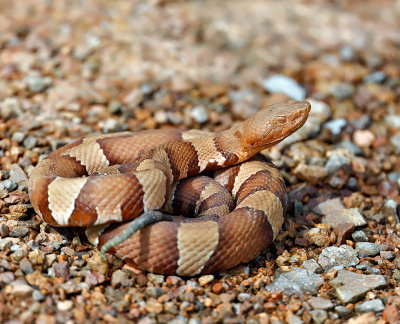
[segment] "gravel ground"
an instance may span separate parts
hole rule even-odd
[[[394,1],[202,1],[75,1],[1,0],[0,8],[0,323],[13,323],[206,323],[399,323],[400,291],[400,227],[398,213],[400,178],[400,1]],[[109,264],[101,263],[98,252],[73,230],[56,230],[40,221],[29,203],[27,180],[37,162],[51,151],[79,137],[100,133],[168,127],[184,127],[221,131],[245,118],[265,104],[288,99],[305,99],[312,103],[311,116],[303,129],[266,153],[280,169],[287,183],[290,206],[284,227],[275,243],[254,261],[223,273],[192,278],[156,275],[134,269],[111,257]]]

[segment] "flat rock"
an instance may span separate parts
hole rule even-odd
[[[364,313],[371,312],[379,312],[384,310],[386,308],[381,300],[382,299],[375,299],[373,300],[369,300],[362,303],[356,305],[355,308],[356,312]]]
[[[16,183],[18,183],[21,181],[28,181],[28,178],[23,169],[17,164],[13,164],[10,169],[10,180]]]
[[[351,209],[346,209],[334,211],[335,212],[330,213],[322,218],[322,222],[328,224],[332,227],[335,227],[341,224],[350,223],[354,224],[354,226],[363,226],[367,223],[363,216],[361,212],[358,208],[349,208]]]
[[[332,135],[338,135],[347,124],[347,123],[346,119],[342,118],[337,119],[331,120],[330,120],[323,125],[323,128],[325,128],[329,129]]]
[[[356,245],[356,250],[360,258],[368,257],[372,257],[377,255],[382,251],[386,251],[390,249],[390,247],[386,245],[373,243],[367,242],[357,242]]]
[[[324,323],[325,321],[328,317],[328,313],[324,310],[320,309],[318,309],[310,311],[311,317],[312,315],[313,322],[317,324]]]
[[[304,100],[306,93],[304,88],[302,87],[293,79],[284,75],[278,74],[271,76],[263,81],[263,85],[266,90],[272,93],[284,93],[289,97],[294,100]]]
[[[340,224],[334,228],[334,233],[336,234],[337,238],[337,245],[339,245],[343,244],[348,240],[349,240],[353,231],[355,227],[355,225],[351,223],[343,223],[345,224]]]
[[[312,298],[308,300],[308,302],[312,307],[314,309],[321,309],[325,310],[333,308],[334,305],[333,304],[331,301],[331,300],[320,297],[312,297]]]
[[[319,204],[313,208],[313,211],[318,214],[323,215],[327,215],[333,212],[340,210],[345,210],[345,207],[340,198],[332,198],[334,199],[329,199]]]
[[[31,286],[22,281],[15,281],[5,287],[4,290],[5,293],[10,295],[17,296],[24,296],[26,297],[32,295],[32,294],[34,290]]]
[[[346,323],[349,324],[375,324],[377,323],[377,319],[375,315],[372,313],[366,313],[352,318]]]
[[[335,246],[324,248],[319,256],[318,262],[324,270],[328,270],[336,266],[341,266],[345,267],[358,265],[359,261],[356,251],[347,245],[342,245],[339,247],[333,247]]]
[[[348,270],[340,269],[338,273],[337,277],[331,281],[331,283],[335,289],[338,297],[341,301],[345,303],[354,302],[360,299],[369,291],[375,289],[387,287],[387,283],[385,277],[381,275],[366,275],[354,273]]]
[[[318,263],[317,261],[313,259],[308,259],[310,260],[306,260],[302,263],[302,267],[310,272],[318,273],[322,272],[322,268]]]
[[[318,274],[310,273],[306,270],[301,268],[294,268],[290,271],[285,273],[281,273],[274,281],[266,286],[267,291],[272,293],[281,292],[287,295],[295,294],[301,296],[304,294],[316,294],[319,288],[323,283],[323,279]]]
[[[329,158],[326,164],[325,163],[325,168],[327,168],[329,172],[329,174],[333,174],[334,173],[344,166],[346,166],[350,165],[351,159],[351,154],[349,154],[349,151],[342,149],[335,149],[334,151],[328,152],[329,153]]]
[[[353,240],[356,242],[368,242],[368,238],[366,234],[363,231],[359,230],[360,231],[355,231],[352,235]]]
[[[334,309],[337,314],[341,317],[346,317],[351,314],[352,311],[348,308],[342,305],[339,305],[334,308]]]

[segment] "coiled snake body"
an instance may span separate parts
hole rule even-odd
[[[218,272],[254,258],[273,241],[283,223],[287,202],[284,182],[272,163],[256,153],[279,142],[302,126],[307,118],[310,108],[308,102],[292,102],[284,104],[277,104],[264,108],[245,121],[225,131],[217,133],[210,133],[193,130],[183,131],[172,129],[117,133],[86,138],[58,149],[40,162],[34,170],[29,181],[30,198],[35,210],[44,221],[55,226],[85,226],[89,240],[141,269],[164,274],[193,275]]]

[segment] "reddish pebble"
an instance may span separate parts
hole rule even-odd
[[[304,247],[308,247],[310,245],[308,240],[306,238],[300,237],[296,237],[295,239],[295,243],[296,245]]]
[[[337,245],[341,245],[351,238],[351,235],[354,230],[355,226],[353,223],[345,223],[337,225],[334,229],[334,233],[336,234],[337,238]]]
[[[395,305],[390,305],[385,308],[382,315],[384,320],[389,323],[398,323],[400,319],[399,311]]]
[[[220,282],[216,282],[218,283],[213,284],[212,289],[213,293],[218,294],[219,294],[223,291],[223,287],[221,283]]]

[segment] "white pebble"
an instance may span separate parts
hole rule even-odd
[[[57,309],[60,311],[69,311],[73,306],[73,302],[70,300],[64,300],[66,301],[61,301],[57,303]]]
[[[305,89],[302,87],[293,79],[284,75],[279,74],[271,76],[263,81],[263,87],[268,91],[272,93],[281,93],[285,94],[289,97],[294,100],[304,100],[306,95]]]
[[[375,136],[371,131],[367,130],[356,130],[353,135],[353,140],[356,145],[360,147],[367,147],[371,146],[371,145],[375,139]]]

